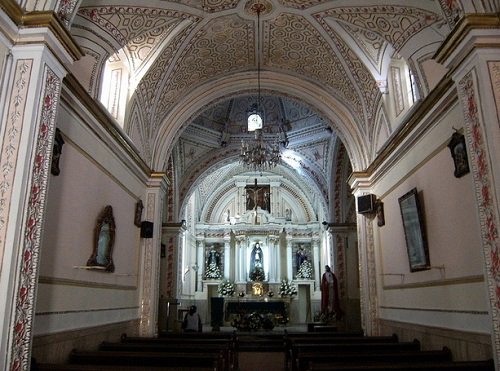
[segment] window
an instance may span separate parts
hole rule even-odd
[[[251,113],[248,117],[248,131],[254,131],[257,129],[262,129],[262,119],[259,113]]]

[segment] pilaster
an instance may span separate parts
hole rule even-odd
[[[498,182],[500,171],[498,164],[500,160],[500,71],[500,22],[497,15],[476,15],[465,17],[436,54],[436,58],[448,68],[456,85],[464,118],[464,131],[469,155],[475,193],[477,213],[479,220],[484,261],[484,272],[488,293],[492,325],[492,344],[496,366],[500,365],[500,290],[498,286],[500,279],[500,257],[498,253],[500,249],[500,189]]]
[[[0,313],[2,320],[2,331],[0,335],[0,368],[14,370],[27,369],[30,361],[36,285],[39,266],[39,257],[53,144],[56,118],[62,79],[67,72],[49,48],[43,44],[14,45],[7,60],[7,66],[3,78],[5,86],[0,103],[3,109],[0,126],[0,165],[2,169],[0,180]]]
[[[140,326],[139,331],[142,336],[153,336],[157,335],[158,329],[158,315],[160,264],[162,230],[161,226],[162,214],[168,182],[164,173],[156,173],[151,176],[148,183],[145,196],[145,220],[153,223],[153,238],[142,238],[141,243],[142,258],[141,261],[141,288]],[[170,293],[167,289],[167,295]]]

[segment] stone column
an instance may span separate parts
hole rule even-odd
[[[287,259],[287,277],[288,281],[293,279],[293,274],[292,255],[292,236],[288,233],[286,237],[287,245],[287,251],[286,255]]]
[[[228,279],[230,278],[230,231],[227,231],[224,235],[224,267],[223,278]]]
[[[158,331],[158,314],[159,292],[160,260],[162,233],[162,229],[161,225],[163,208],[168,181],[164,173],[156,173],[151,176],[147,185],[145,200],[145,220],[153,223],[153,238],[141,238],[141,281],[140,294],[141,300],[139,332],[141,336],[156,336]],[[169,274],[168,267],[169,264],[168,245],[166,245],[167,255],[167,283]],[[167,286],[167,301],[172,295],[172,290]]]
[[[277,282],[277,278],[279,275],[279,260],[277,242],[278,239],[277,236],[271,235],[268,240],[269,242],[269,273],[268,282]]]
[[[313,239],[312,243],[313,247],[313,265],[314,273],[315,287],[315,291],[319,291],[320,287],[320,280],[322,269],[320,265],[319,256],[320,256],[319,247],[319,240],[317,239]]]
[[[203,286],[202,282],[204,274],[204,268],[205,264],[204,259],[204,253],[205,241],[203,236],[197,236],[196,238],[197,250],[197,258],[196,263],[198,268],[197,272],[196,283],[196,291],[199,292],[203,291]]]
[[[63,27],[56,30],[49,27],[50,22],[58,23],[54,15],[40,21],[31,33],[26,25],[23,33],[19,33],[15,22],[21,23],[22,10],[15,14],[5,14],[5,7],[0,8],[0,29],[2,49],[9,52],[2,59],[4,63],[1,77],[3,89],[0,98],[0,105],[3,109],[0,121],[0,236],[0,311],[3,324],[0,334],[0,369],[11,370],[29,369],[37,279],[39,267],[39,258],[54,137],[62,80],[67,72],[64,67],[81,57],[82,53]],[[15,40],[18,44],[10,44],[10,40]],[[18,5],[12,2],[11,10]]]
[[[234,262],[235,266],[235,282],[240,283],[245,282],[246,280],[243,276],[244,245],[245,237],[243,236],[237,236],[236,239],[235,258]]]
[[[271,203],[271,216],[276,217],[280,216],[279,204],[280,194],[280,186],[281,182],[272,180],[270,181]]]

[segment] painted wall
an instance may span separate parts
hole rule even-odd
[[[485,287],[479,226],[476,213],[472,177],[470,173],[460,178],[453,177],[454,165],[447,145],[455,129],[463,128],[463,120],[459,107],[454,103],[445,116],[437,122],[431,124],[431,128],[412,144],[411,156],[402,155],[393,166],[380,176],[374,191],[384,203],[385,226],[378,227],[376,217],[373,222],[377,269],[377,284],[381,318],[390,320],[449,329],[489,334],[491,325],[488,312],[487,292]],[[398,199],[414,187],[418,190],[423,212],[432,269],[418,272],[410,272],[407,249]]]
[[[134,320],[138,319],[139,299],[138,281],[140,254],[140,229],[134,225],[135,204],[144,191],[144,183],[134,171],[133,167],[111,137],[106,137],[106,132],[89,118],[84,122],[78,105],[73,102],[71,110],[65,100],[71,100],[71,96],[67,92],[60,108],[57,125],[63,134],[65,142],[59,164],[61,171],[59,176],[50,176],[47,211],[42,241],[39,285],[36,306],[35,335],[48,334],[88,327]],[[112,206],[116,226],[115,241],[112,254],[115,269],[113,273],[84,269],[94,247],[94,230],[99,213],[107,204]]]

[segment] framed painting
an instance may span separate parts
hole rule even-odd
[[[430,269],[430,262],[428,248],[422,211],[418,195],[417,189],[415,188],[399,198],[399,202],[402,218],[405,237],[409,260],[410,270],[412,272]]]
[[[470,172],[467,154],[465,139],[464,135],[457,132],[455,132],[452,136],[451,140],[448,144],[455,167],[454,174],[455,177],[459,178]]]

